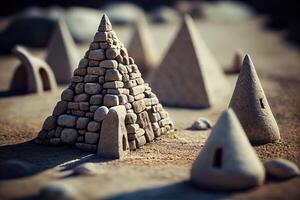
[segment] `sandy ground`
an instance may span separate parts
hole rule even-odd
[[[35,145],[31,141],[40,129],[45,118],[51,113],[63,87],[54,93],[48,93],[39,96],[33,95],[0,98],[0,162],[9,159],[21,159],[38,165],[40,172],[32,176],[4,181],[0,181],[0,199],[14,199],[18,198],[37,199],[39,190],[45,185],[52,184],[60,186],[69,191],[79,199],[220,199],[300,199],[300,178],[296,178],[283,182],[269,181],[262,187],[236,193],[220,193],[195,189],[188,181],[190,168],[193,161],[207,138],[209,131],[192,131],[186,130],[198,116],[203,116],[215,123],[221,111],[227,107],[230,97],[224,99],[223,103],[212,108],[202,110],[167,108],[177,128],[175,132],[164,136],[136,151],[130,153],[125,159],[112,161],[99,159],[93,155],[68,147],[52,147]],[[300,135],[300,96],[299,92],[300,76],[300,58],[299,51],[288,45],[283,39],[283,34],[264,30],[261,19],[254,19],[246,21],[225,22],[204,20],[198,22],[199,30],[219,62],[225,67],[230,63],[234,52],[236,48],[245,49],[251,56],[255,65],[271,107],[281,131],[282,140],[275,144],[263,145],[255,148],[262,161],[278,157],[287,158],[300,166]],[[168,27],[154,26],[153,31],[160,53],[165,52],[179,25],[169,25]],[[0,57],[0,90],[5,91],[8,87],[12,72],[18,62],[12,57]],[[85,163],[92,163],[99,174],[92,176],[70,176],[73,168]],[[127,41],[131,31],[120,29],[115,29],[121,40]],[[227,76],[233,89],[237,76]]]

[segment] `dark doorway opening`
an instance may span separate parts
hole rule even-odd
[[[221,148],[217,148],[215,152],[213,163],[213,167],[217,168],[221,168],[222,166],[222,162],[223,152]]]
[[[49,78],[47,73],[45,69],[41,68],[40,67],[39,72],[42,82],[43,86],[43,90],[44,90],[46,91],[51,89]]]

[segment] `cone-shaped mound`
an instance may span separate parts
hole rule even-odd
[[[147,83],[145,83],[137,66],[132,58],[128,56],[127,51],[117,37],[107,16],[105,14],[101,20],[98,31],[95,35],[94,39],[84,57],[80,61],[78,67],[75,71],[69,87],[62,92],[61,99],[54,108],[53,114],[46,119],[44,123],[43,128],[36,141],[38,143],[58,145],[63,144],[73,145],[81,149],[96,152],[99,147],[98,144],[112,144],[117,143],[121,148],[120,141],[124,143],[123,148],[126,149],[124,139],[120,139],[124,131],[123,126],[126,126],[126,132],[127,136],[123,138],[128,138],[129,145],[131,150],[135,149],[141,146],[159,136],[173,130],[173,124],[170,120],[168,114],[163,108]],[[118,127],[113,129],[120,133],[115,133],[113,138],[117,138],[119,142],[107,141],[99,141],[102,126],[105,120],[105,129],[109,129],[109,119],[119,119]],[[125,107],[126,115],[124,118],[120,107],[110,112],[117,112],[115,116],[109,118],[108,114],[111,109],[120,106]],[[108,138],[106,133],[104,139]],[[110,125],[116,124],[115,122]]]
[[[192,107],[201,108],[210,106],[218,101],[222,101],[224,96],[227,96],[229,89],[227,80],[221,68],[213,57],[197,31],[194,22],[190,16],[186,15],[180,28],[178,33],[168,51],[165,57],[158,68],[150,75],[149,80],[150,85],[153,90],[158,96],[162,103],[166,105],[182,107]]]
[[[203,148],[192,166],[191,174],[191,178],[194,183],[200,187],[211,189],[228,191],[231,190],[238,190],[260,185],[264,182],[265,174],[263,166],[256,154],[255,151],[249,142],[244,131],[232,109],[228,109],[223,112],[213,129]]]
[[[77,48],[69,31],[67,26],[63,20],[59,20],[57,24],[49,44],[47,58],[46,56],[46,61],[50,66],[55,74],[56,80],[58,84],[66,84],[70,82],[73,73],[80,58],[78,53]]]
[[[157,51],[154,44],[153,38],[149,29],[149,27],[146,20],[145,19],[141,19],[139,23],[138,21],[134,26],[134,31],[133,33],[127,49],[128,49],[128,53],[133,57],[134,57],[136,63],[139,67],[139,69],[144,77],[146,77],[148,73],[154,70],[157,64],[159,57],[157,54]]]
[[[229,106],[234,110],[242,125],[249,139],[252,144],[263,144],[276,141],[280,139],[280,133],[275,119],[273,115],[264,92],[254,66],[249,55],[246,55],[243,61],[243,65],[236,84]]]

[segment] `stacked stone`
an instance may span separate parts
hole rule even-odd
[[[98,31],[95,35],[94,39],[84,57],[79,63],[78,67],[74,72],[71,83],[68,88],[62,92],[61,99],[55,107],[52,115],[47,118],[37,139],[37,143],[50,144],[56,145],[63,144],[71,144],[80,149],[95,152],[97,148],[101,127],[101,123],[105,118],[110,107],[124,105],[127,111],[125,121],[130,149],[133,150],[151,141],[155,138],[172,130],[173,130],[173,125],[167,113],[163,108],[156,96],[151,90],[148,84],[145,83],[137,66],[132,58],[128,56],[126,48],[119,40],[113,30],[108,17],[104,15],[99,26]]]

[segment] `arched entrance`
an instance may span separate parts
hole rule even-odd
[[[45,69],[41,68],[39,69],[39,73],[42,83],[44,92],[45,91],[50,90],[51,88],[49,78],[47,73]]]

